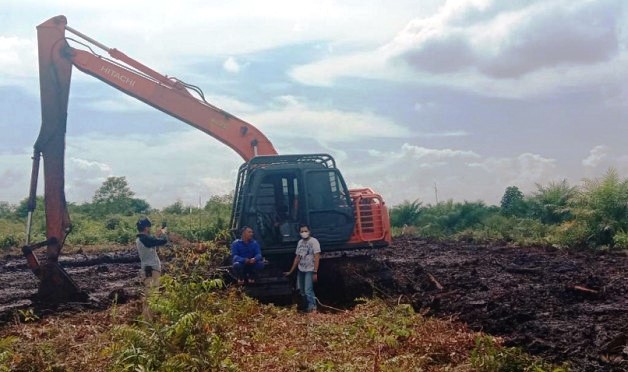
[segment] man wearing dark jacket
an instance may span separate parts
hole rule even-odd
[[[148,218],[141,218],[136,225],[138,232],[136,239],[136,245],[141,264],[141,269],[140,274],[145,287],[146,295],[148,295],[158,287],[161,271],[161,263],[157,253],[157,247],[165,245],[168,241],[165,237],[166,231],[166,227],[158,230],[157,235],[162,237],[155,237],[150,234],[150,229],[152,225]],[[151,317],[145,302],[143,314],[148,318]]]

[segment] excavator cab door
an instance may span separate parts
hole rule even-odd
[[[354,227],[355,219],[351,200],[343,178],[338,169],[306,169],[304,173],[304,181],[306,200],[307,219],[313,234],[322,244],[324,250],[324,243],[346,242],[351,236]]]
[[[286,245],[293,247],[299,239],[298,226],[305,216],[301,212],[299,206],[301,205],[299,193],[300,184],[299,177],[300,172],[293,170],[272,170],[260,169],[252,172],[250,180],[252,184],[251,196],[248,201],[246,224],[253,227],[258,241],[263,242],[263,248],[271,249]]]

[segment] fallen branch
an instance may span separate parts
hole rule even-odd
[[[598,291],[581,286],[577,285],[573,285],[575,286],[571,287],[572,289],[583,292],[587,293],[596,294],[598,293]]]
[[[435,285],[439,290],[443,290],[444,288],[435,278],[432,274],[428,273],[427,274],[429,278]]]

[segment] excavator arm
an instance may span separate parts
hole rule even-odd
[[[201,90],[172,77],[161,74],[131,58],[116,49],[111,49],[68,26],[66,16],[56,16],[37,26],[42,121],[39,135],[34,146],[33,163],[29,196],[26,245],[23,249],[29,266],[40,279],[39,296],[45,299],[63,301],[76,297],[80,292],[75,284],[58,264],[58,257],[71,226],[66,204],[64,188],[64,157],[68,102],[71,77],[73,67],[95,77],[121,91],[178,119],[214,137],[234,150],[246,161],[258,155],[277,155],[276,151],[267,137],[252,125],[206,102]],[[31,245],[30,238],[31,215],[35,209],[35,204],[40,161],[43,156],[47,240]],[[47,246],[45,265],[40,265],[32,250]],[[111,58],[104,57],[93,52],[92,46],[105,50]],[[75,48],[69,45],[68,40],[84,46],[87,50]],[[80,40],[66,37],[66,31],[76,35]]]

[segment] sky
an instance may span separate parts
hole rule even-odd
[[[36,26],[57,15],[66,15],[69,26],[112,48],[116,48],[157,71],[200,87],[210,103],[260,128],[281,154],[331,153],[350,188],[369,187],[381,194],[389,206],[415,200],[427,205],[442,201],[480,201],[497,206],[507,187],[516,186],[525,194],[535,193],[537,186],[565,180],[574,187],[584,180],[603,177],[611,167],[628,178],[628,17],[624,0],[458,0],[399,0],[233,1],[195,0],[165,1],[3,0],[0,24],[0,200],[16,204],[28,196],[33,146],[41,124],[38,76]],[[125,177],[133,193],[157,209],[179,202],[193,206],[233,190],[238,167],[243,161],[236,152],[209,136],[75,69],[70,94],[66,143],[66,199],[74,203],[89,202],[107,177]]]

